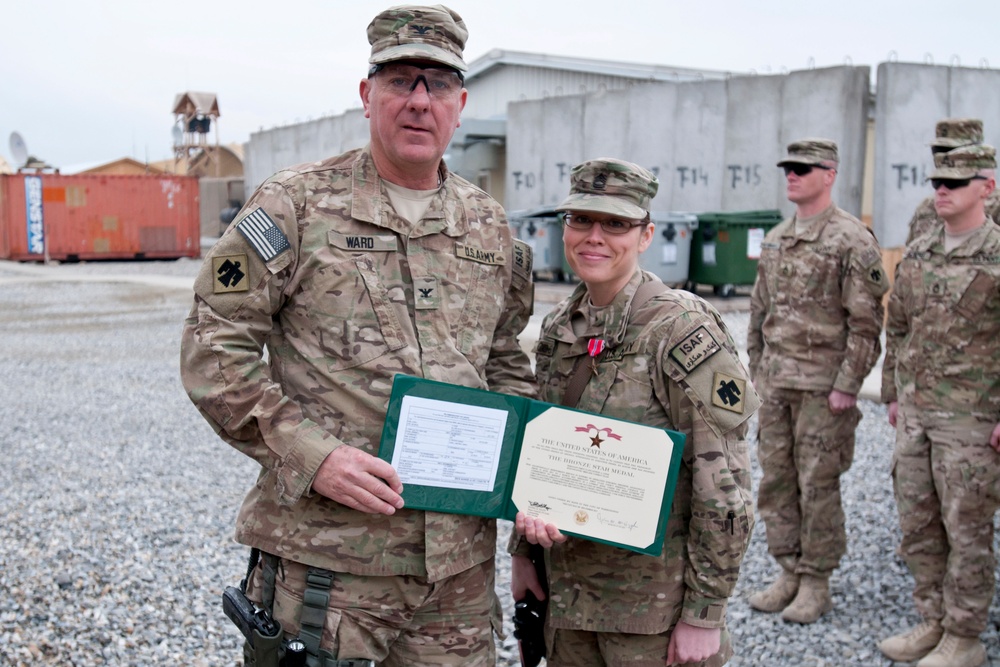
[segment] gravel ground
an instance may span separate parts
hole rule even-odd
[[[0,665],[240,665],[240,635],[222,613],[218,600],[224,586],[237,583],[245,566],[246,550],[231,540],[235,511],[256,473],[256,465],[219,441],[188,401],[178,381],[177,361],[180,327],[189,305],[189,293],[180,286],[197,272],[199,261],[123,262],[44,266],[0,262],[0,330],[5,346],[0,363],[0,451],[5,462],[0,477]],[[756,530],[728,616],[738,655],[729,664],[790,666],[891,665],[875,648],[878,639],[918,621],[909,596],[912,579],[893,551],[900,537],[888,473],[893,438],[883,407],[864,400],[855,464],[843,481],[848,517],[849,553],[832,581],[835,610],[812,626],[785,625],[778,617],[749,611],[747,594],[770,582],[776,572],[766,553],[763,525]],[[499,644],[500,665],[519,664],[510,629],[509,565],[499,556],[498,590],[505,605],[508,638]],[[992,667],[1000,667],[1000,600],[994,599],[985,639]],[[724,314],[737,338],[746,331],[746,312]],[[501,521],[500,545],[505,544],[510,524]]]

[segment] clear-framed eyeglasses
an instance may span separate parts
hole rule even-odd
[[[373,65],[369,71],[369,78],[378,77],[378,81],[392,94],[405,97],[412,93],[420,83],[423,83],[429,96],[439,99],[449,99],[456,96],[464,88],[464,77],[456,70],[445,66],[419,65],[408,63],[391,62]]]
[[[606,233],[616,235],[625,234],[635,227],[641,227],[647,225],[647,220],[637,221],[614,218],[607,218],[599,221],[585,214],[565,213],[563,219],[564,225],[570,228],[581,231],[589,231],[595,222],[599,222],[601,229]]]

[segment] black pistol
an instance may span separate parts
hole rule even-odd
[[[285,641],[281,624],[274,619],[267,610],[258,608],[247,598],[241,589],[229,586],[225,588],[223,595],[223,610],[241,632],[246,640],[244,647],[244,664],[250,667],[304,667],[306,663],[306,649],[304,644],[299,640]]]
[[[225,614],[238,628],[251,646],[255,646],[255,632],[263,637],[274,637],[280,634],[281,628],[279,624],[275,622],[265,610],[257,608],[240,589],[232,586],[226,586],[223,595],[223,609]]]

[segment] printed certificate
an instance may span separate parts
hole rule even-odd
[[[636,546],[652,544],[656,538],[672,462],[674,443],[667,431],[580,412],[553,406],[526,424],[511,498],[519,510],[557,525],[562,531],[609,542]]]
[[[660,553],[684,443],[683,434],[528,399],[405,376],[396,375],[378,455],[396,467],[404,486],[403,496],[406,507],[443,512],[468,514],[513,520],[518,510],[555,524],[565,533],[656,556]]]

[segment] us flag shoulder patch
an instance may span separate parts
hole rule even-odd
[[[263,209],[259,207],[247,215],[238,223],[237,228],[265,263],[269,261],[290,247],[287,238]]]

